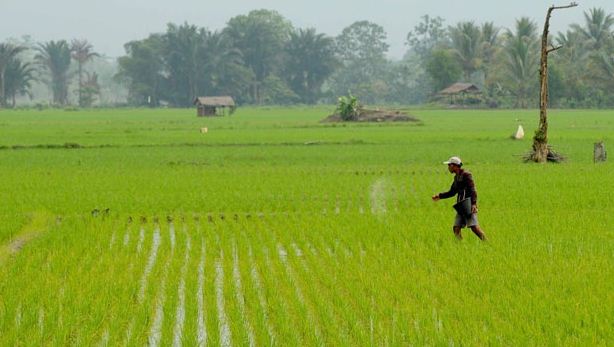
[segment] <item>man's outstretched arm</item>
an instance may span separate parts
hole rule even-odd
[[[457,192],[456,184],[454,183],[452,183],[452,184],[449,191],[437,194],[432,197],[433,201],[437,201],[441,199],[446,199],[454,196]]]

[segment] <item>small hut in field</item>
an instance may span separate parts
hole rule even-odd
[[[482,94],[480,90],[476,85],[469,83],[455,83],[438,92],[437,96],[443,99],[447,99],[450,104],[461,105],[465,105],[478,104],[482,102]]]
[[[194,101],[194,103],[197,107],[197,116],[201,117],[208,116],[221,116],[233,114],[236,108],[236,105],[232,97],[228,96],[209,96],[207,97],[197,97]]]

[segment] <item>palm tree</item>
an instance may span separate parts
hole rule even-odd
[[[206,30],[200,29],[196,26],[185,23],[179,26],[172,24],[168,24],[167,31],[164,36],[163,56],[168,72],[168,80],[171,86],[172,90],[170,94],[173,104],[180,106],[189,106],[199,94],[198,86],[199,50],[203,45],[203,40],[205,36]]]
[[[242,54],[240,50],[234,46],[229,36],[223,32],[207,32],[205,36],[201,54],[202,64],[201,74],[205,77],[201,79],[202,86],[201,90],[224,94],[230,94],[239,87],[234,83],[244,79],[248,85],[251,81],[246,81],[254,78],[253,72],[245,66]],[[242,77],[237,80],[237,77]]]
[[[572,25],[572,29],[578,31],[590,44],[592,49],[599,50],[612,41],[612,28],[614,25],[614,17],[610,14],[606,14],[605,10],[600,8],[594,8],[584,13],[585,21],[585,27],[575,24]]]
[[[148,38],[138,41],[132,41],[125,44],[126,56],[118,57],[118,72],[115,76],[116,80],[127,85],[129,93],[129,102],[141,106],[157,106],[164,97],[164,86],[166,73],[164,63],[162,56],[163,38],[161,34],[151,34]]]
[[[450,35],[454,52],[462,67],[464,75],[465,81],[469,81],[472,74],[481,66],[481,50],[482,36],[480,28],[472,22],[461,22],[455,27],[450,27]]]
[[[80,106],[84,106],[82,97],[83,81],[83,66],[95,57],[99,57],[100,55],[93,51],[93,47],[88,41],[84,39],[80,40],[75,38],[71,43],[71,55],[73,59],[77,62],[78,66],[78,102]]]
[[[598,54],[593,56],[590,64],[594,66],[594,79],[601,83],[605,89],[611,90],[614,86],[614,54],[610,54],[602,51]]]
[[[575,30],[569,30],[565,33],[559,32],[556,37],[556,42],[561,48],[554,57],[554,66],[562,72],[565,95],[574,100],[579,100],[584,97],[582,94],[585,89],[583,81],[587,79],[589,72],[588,68],[589,64],[590,51],[587,46],[587,41],[583,38],[582,34]]]
[[[587,43],[584,41],[581,32],[569,30],[565,33],[559,32],[556,37],[556,42],[561,48],[557,55],[558,57],[563,59],[566,63],[579,62],[586,62],[586,58],[588,57],[589,53],[587,49]]]
[[[539,43],[537,35],[537,24],[526,17],[524,17],[516,21],[516,25],[515,32],[508,30],[506,34],[505,51],[507,58],[507,73],[509,89],[516,98],[516,107],[528,107],[528,100],[531,94],[536,94],[537,86],[537,77],[539,58]]]
[[[21,52],[25,50],[25,47],[11,44],[9,43],[0,43],[0,106],[4,106],[6,101],[5,88],[5,73],[8,65],[13,59],[16,56]]]
[[[60,105],[66,105],[68,102],[68,89],[70,77],[69,72],[71,61],[71,52],[68,44],[65,40],[55,41],[52,40],[37,47],[39,53],[34,57],[49,74],[51,79],[46,81],[52,90],[54,103]]]
[[[494,58],[499,50],[499,28],[495,27],[492,22],[487,22],[482,24],[481,29],[481,48],[482,70],[484,74],[484,78],[485,84],[489,85],[490,69],[492,68],[491,64],[493,63]]]
[[[31,86],[31,82],[35,80],[34,76],[35,68],[29,63],[24,63],[18,59],[14,58],[7,65],[5,75],[5,99],[1,101],[6,105],[9,98],[12,100],[11,106],[14,108],[16,104],[16,95],[27,95],[32,99],[32,95],[30,91]]]
[[[289,41],[286,45],[285,50],[287,56],[284,75],[290,88],[307,103],[315,103],[320,93],[322,85],[327,78],[334,72],[339,63],[335,56],[334,40],[322,34],[317,34],[315,29],[299,29],[299,30],[291,32]]]

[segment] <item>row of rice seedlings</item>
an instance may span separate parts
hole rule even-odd
[[[330,299],[322,303],[326,306],[333,309],[333,321],[337,324],[338,335],[333,337],[333,341],[337,339],[348,342],[348,344],[364,344],[365,340],[358,334],[366,332],[365,326],[361,323],[362,319],[355,304],[357,290],[355,281],[350,278],[344,279],[345,274],[355,273],[355,265],[343,259],[344,255],[334,251],[334,241],[329,238],[337,234],[332,230],[326,228],[322,230],[322,221],[317,221],[313,224],[295,220],[295,229],[308,231],[294,236],[296,241],[303,244],[301,258],[312,274],[304,274],[307,278],[311,277],[319,279],[315,282],[318,286],[317,292],[330,293],[322,296]]]
[[[126,254],[131,258],[125,270],[125,276],[129,279],[128,283],[117,284],[126,288],[126,291],[117,298],[125,303],[121,305],[120,311],[111,317],[112,323],[110,345],[128,345],[134,338],[138,311],[145,299],[146,291],[141,294],[141,289],[145,286],[141,280],[150,265],[151,254],[155,248],[157,261],[160,245],[163,241],[158,228],[152,225],[136,225],[128,224],[122,245],[117,254],[112,253],[108,256],[114,258],[121,254]]]
[[[204,253],[199,260],[199,272],[202,264],[202,283],[201,277],[197,277],[199,282],[197,288],[196,300],[197,306],[201,306],[199,296],[202,296],[202,304],[203,312],[199,310],[195,317],[193,314],[189,316],[189,320],[197,322],[198,331],[195,337],[198,344],[209,345],[221,345],[217,308],[216,287],[216,261],[219,257],[220,253],[219,246],[219,239],[213,225],[201,222],[196,222],[197,230],[203,237],[204,243]],[[192,272],[194,277],[198,272]]]
[[[383,280],[391,289],[389,298],[382,298],[387,301],[393,300],[400,303],[394,306],[394,310],[383,316],[390,322],[390,337],[413,343],[449,343],[451,330],[456,330],[454,321],[448,316],[441,313],[449,302],[457,302],[462,301],[455,295],[450,295],[450,291],[441,288],[450,288],[454,293],[462,287],[462,283],[458,282],[456,276],[463,273],[461,269],[457,272],[452,273],[447,270],[451,267],[446,263],[450,261],[460,265],[460,259],[449,258],[448,254],[454,251],[447,248],[456,246],[448,230],[442,230],[438,233],[421,234],[429,228],[422,226],[416,229],[416,239],[422,242],[412,242],[413,237],[406,235],[389,235],[390,241],[381,245],[380,252],[396,252],[396,262],[392,263],[390,258],[381,258],[379,266],[389,268],[394,277],[387,277]],[[403,229],[405,225],[413,224],[409,218],[395,220],[392,226],[393,230]],[[468,239],[467,244],[477,246],[484,246],[474,242],[478,240]],[[406,326],[412,326],[414,331],[408,335]],[[434,243],[437,238],[447,241]],[[424,252],[428,252],[429,257],[423,257]],[[416,223],[423,226],[423,223],[418,219]],[[398,298],[407,298],[400,302]],[[411,315],[404,313],[411,311]],[[400,264],[406,264],[405,268]]]
[[[96,276],[92,280],[108,294],[108,300],[102,307],[103,312],[98,313],[99,321],[98,325],[103,327],[102,334],[98,336],[100,345],[115,345],[119,338],[119,332],[123,332],[126,319],[130,314],[126,309],[131,306],[131,297],[137,288],[137,281],[133,281],[140,269],[134,264],[138,264],[143,260],[141,255],[129,250],[130,242],[123,243],[122,239],[131,232],[131,227],[113,221],[101,223],[101,228],[97,231],[100,235],[104,235],[108,238],[115,233],[115,241],[113,247],[108,251],[103,249],[100,254],[95,255],[105,264],[99,273],[92,273]],[[102,301],[95,295],[83,300],[84,304],[94,305]],[[90,329],[86,327],[81,327],[82,332],[87,334]]]
[[[184,285],[184,294],[190,302],[196,298],[196,293],[185,293],[185,283],[182,276],[185,268],[186,274],[190,263],[192,249],[191,234],[182,232],[183,227],[179,228],[180,232],[178,233],[174,222],[169,223],[164,223],[168,228],[168,236],[171,258],[169,267],[170,269],[166,283],[165,291],[159,297],[156,309],[156,319],[150,327],[150,342],[152,337],[156,337],[155,333],[158,333],[158,340],[160,345],[167,346],[175,344],[173,343],[181,344],[181,337],[175,333],[183,335],[183,332],[177,332],[178,323],[183,326],[186,318],[181,316],[186,313],[180,309],[181,293],[181,286]],[[159,321],[157,317],[162,317]]]
[[[238,343],[245,345],[264,345],[272,343],[265,323],[262,319],[262,309],[258,298],[257,289],[254,285],[250,271],[253,269],[248,260],[249,248],[251,244],[243,241],[242,235],[246,231],[243,229],[246,224],[240,223],[234,223],[225,228],[225,234],[228,242],[226,249],[233,254],[232,261],[227,263],[228,272],[232,271],[232,281],[227,284],[233,288],[233,296],[230,301],[230,307],[232,307],[231,316],[234,323]]]
[[[37,318],[30,321],[19,318],[20,326],[27,329],[12,336],[13,341],[23,341],[24,338],[33,340],[32,331],[38,331],[40,340],[61,342],[67,339],[78,341],[90,341],[96,339],[90,335],[84,335],[75,330],[76,326],[94,326],[99,318],[96,314],[78,318],[66,313],[85,308],[95,312],[100,306],[88,307],[84,303],[86,298],[97,295],[103,303],[109,298],[108,291],[94,285],[96,281],[91,281],[92,273],[102,273],[105,265],[96,254],[96,246],[102,235],[92,233],[92,229],[83,228],[86,235],[91,236],[82,243],[75,242],[76,238],[83,236],[76,233],[59,233],[47,235],[28,247],[12,265],[23,272],[11,281],[12,288],[3,288],[2,292],[10,299],[23,299],[28,304],[20,305],[19,317],[29,316]],[[22,259],[29,265],[25,268],[20,265]],[[91,256],[83,253],[87,250],[94,250]],[[32,269],[42,269],[41,273],[32,273]],[[32,248],[43,246],[34,253]],[[110,234],[105,234],[107,243]],[[26,285],[19,283],[27,280]],[[20,291],[11,293],[14,289]],[[85,226],[75,223],[79,227]]]
[[[252,287],[254,288],[258,299],[258,308],[259,314],[255,321],[260,323],[260,326],[265,326],[267,334],[266,337],[263,341],[268,343],[268,345],[275,345],[277,340],[275,330],[272,325],[269,306],[265,294],[259,269],[254,259],[253,249],[251,244],[248,249],[249,269]]]
[[[289,223],[282,220],[270,226],[271,231],[278,243],[282,242],[288,246],[281,249],[291,267],[295,273],[295,279],[302,289],[302,294],[313,308],[314,315],[321,322],[322,338],[327,343],[342,340],[351,344],[350,340],[342,330],[348,331],[342,326],[346,323],[339,313],[335,286],[327,287],[321,285],[332,277],[336,277],[336,271],[320,271],[304,261],[307,256],[306,252],[296,246],[297,239],[304,235],[309,239],[313,238],[315,231],[313,226],[308,226],[304,229],[296,223],[299,219],[291,218]],[[324,268],[331,269],[331,265],[327,263]],[[317,223],[317,219],[313,220]]]
[[[135,266],[136,270],[132,278],[137,286],[130,297],[130,305],[122,317],[125,321],[124,328],[119,331],[117,335],[120,344],[127,345],[144,344],[149,342],[158,343],[156,332],[152,334],[152,325],[157,314],[160,315],[158,308],[162,300],[166,298],[166,283],[165,276],[170,277],[169,271],[173,271],[172,267],[174,255],[170,246],[170,236],[167,226],[163,224],[148,224],[139,226],[138,230],[139,238],[136,245],[137,251],[142,260]]]
[[[156,277],[151,277],[150,284],[146,285],[147,290],[143,289],[143,284],[140,280],[145,272],[154,269],[146,270],[151,262],[151,253],[155,250],[157,264],[160,248],[166,238],[158,226],[147,225],[140,228],[127,227],[128,233],[134,232],[143,233],[145,237],[141,245],[144,249],[143,253],[134,252],[136,246],[128,242],[125,247],[116,247],[111,252],[101,255],[109,264],[109,268],[113,268],[117,258],[129,257],[128,260],[112,271],[103,272],[98,280],[100,286],[109,286],[113,288],[111,300],[116,307],[113,312],[109,312],[103,316],[109,326],[109,344],[116,345],[130,341],[135,333],[135,316],[138,312],[139,306],[155,299],[148,299],[155,294],[157,282]],[[137,241],[137,237],[131,238]],[[106,280],[103,276],[109,276]]]
[[[190,235],[186,233],[185,237],[186,241],[184,260],[180,273],[180,280],[177,295],[178,299],[177,301],[176,320],[173,331],[173,346],[181,346],[184,332],[186,311],[186,282],[187,272],[190,260],[191,250],[191,239]]]
[[[304,253],[302,249],[299,249],[296,243],[296,237],[304,233],[309,235],[314,231],[310,229],[302,230],[295,224],[287,222],[283,220],[279,220],[269,224],[270,232],[274,241],[277,245],[278,252],[282,255],[281,259],[286,263],[286,269],[290,271],[291,279],[300,290],[300,295],[305,303],[309,305],[311,318],[318,322],[319,336],[323,343],[328,343],[336,340],[339,336],[336,318],[333,312],[334,308],[329,299],[329,293],[325,291],[319,285],[322,279],[316,274],[304,260]]]
[[[309,300],[310,298],[305,296],[303,287],[297,276],[296,272],[292,264],[288,260],[288,251],[279,243],[277,243],[277,251],[279,258],[283,265],[289,281],[295,290],[298,303],[301,306],[305,312],[306,322],[312,330],[313,336],[316,344],[320,345],[324,343],[323,336],[321,330],[322,323],[319,318],[315,313],[312,302]]]
[[[239,264],[239,269],[242,276],[242,285],[244,289],[245,299],[248,304],[245,309],[250,318],[254,331],[256,345],[278,345],[280,340],[279,335],[280,329],[274,325],[273,314],[278,318],[283,319],[287,313],[285,309],[286,302],[280,302],[274,297],[267,297],[264,285],[263,277],[268,270],[264,264],[257,262],[259,251],[257,255],[254,250],[261,250],[262,245],[253,242],[254,240],[249,236],[258,231],[257,230],[256,224],[245,223],[238,226],[236,233],[236,237],[237,251],[243,260]]]
[[[66,304],[70,308],[71,296],[71,288],[70,284],[61,283],[52,275],[55,275],[49,265],[43,263],[44,259],[38,259],[38,266],[42,265],[47,278],[47,290],[58,296],[57,304],[50,302],[48,295],[38,297],[40,289],[36,287],[41,285],[44,280],[41,275],[31,279],[32,289],[23,292],[21,297],[28,303],[24,306],[26,316],[36,316],[36,318],[30,321],[30,328],[40,333],[36,340],[43,341],[50,339],[50,332],[52,332],[55,325],[63,325],[66,318],[70,321],[70,317],[64,317],[64,308]],[[70,266],[82,267],[86,265],[93,266],[90,258],[76,264],[70,264],[64,259],[60,259],[60,254],[52,254],[47,259],[54,266],[60,266],[63,268]],[[36,336],[33,331],[29,332],[25,331],[26,336]],[[63,250],[64,247],[60,246],[58,250]],[[68,296],[66,295],[67,287],[69,292]],[[52,273],[51,277],[46,273]],[[26,272],[30,277],[32,274]],[[24,328],[27,328],[27,324]]]
[[[219,340],[221,346],[227,347],[232,345],[232,334],[230,324],[226,310],[227,310],[226,305],[224,287],[224,271],[223,264],[224,256],[223,251],[220,251],[219,258],[215,260],[215,293],[219,332],[220,332]]]
[[[508,337],[513,336],[511,323],[492,325],[484,314],[481,292],[489,287],[472,287],[467,284],[482,282],[501,266],[489,270],[490,261],[485,268],[478,259],[484,259],[483,248],[472,248],[477,243],[466,243],[459,251],[453,242],[439,246],[430,242],[438,237],[422,235],[418,227],[411,236],[397,232],[408,228],[407,219],[381,219],[367,216],[312,217],[291,216],[290,220],[275,217],[262,220],[216,224],[216,233],[206,233],[213,243],[212,260],[223,250],[228,254],[236,250],[237,257],[225,257],[222,267],[226,273],[224,288],[233,336],[243,336],[240,340],[249,342],[249,330],[245,323],[247,316],[253,329],[254,341],[270,341],[272,334],[284,342],[306,338],[288,329],[288,315],[299,313],[297,320],[290,327],[308,324],[310,314],[331,323],[322,329],[323,341],[335,341],[335,337],[347,335],[336,316],[358,326],[363,333],[354,336],[355,341],[387,343],[434,343],[454,341],[469,341],[466,335],[448,327],[460,324],[471,331],[483,329],[496,330]],[[130,318],[138,308],[139,279],[147,266],[154,244],[154,228],[147,225],[147,245],[140,255],[136,251],[138,238],[129,236],[126,245],[119,246],[117,232],[115,246],[107,250],[116,225],[110,224],[100,228],[96,224],[83,228],[88,238],[76,233],[57,234],[55,258],[46,256],[44,260],[55,268],[51,272],[63,271],[80,280],[63,286],[55,285],[61,305],[44,304],[49,297],[37,291],[23,296],[32,298],[36,305],[25,305],[16,301],[5,303],[0,320],[5,327],[8,320],[15,327],[2,336],[3,341],[20,341],[21,329],[26,325],[31,333],[58,342],[67,340],[117,344],[118,336],[125,337],[123,326],[132,326],[135,335],[152,332],[152,324],[130,325]],[[190,232],[178,233],[170,278],[164,314],[161,344],[174,344],[176,327],[182,316],[177,313],[186,254],[180,251]],[[581,253],[558,254],[556,250],[567,246],[556,246],[550,252],[547,243],[536,243],[538,247],[544,246],[542,253],[550,254],[553,269],[572,264],[561,257],[578,257]],[[55,329],[77,319],[64,314],[66,306],[78,312],[91,311],[93,318],[69,325],[78,329]],[[485,275],[476,270],[469,272],[455,265],[448,271],[449,261],[468,252],[471,268],[486,270]],[[192,292],[186,296],[197,302],[199,262],[191,261]],[[273,286],[263,283],[270,274],[262,264],[267,262],[263,248],[276,250],[268,260],[269,267],[277,272]],[[531,293],[505,293],[500,286],[489,290],[489,297],[506,296],[524,298],[531,297]],[[198,323],[198,304],[197,309],[186,315],[186,331],[196,332]],[[156,310],[151,307],[161,289],[147,289],[148,318],[155,317]],[[164,252],[172,253],[170,227],[164,226],[161,235]],[[584,259],[586,263],[595,263],[612,249],[607,247],[590,248],[596,256]],[[461,301],[439,289],[447,286],[471,295]],[[262,312],[275,312],[277,306],[284,309],[280,319],[271,318],[268,324],[256,317],[278,316]],[[79,264],[63,264],[62,259],[66,254],[84,258]],[[122,269],[130,268],[135,261],[141,262],[129,276],[123,276]],[[522,252],[514,256],[523,260],[516,265],[521,272],[527,257]],[[103,306],[90,308],[92,297],[102,298]],[[436,251],[431,260],[420,255],[429,249]],[[478,325],[468,323],[470,317],[483,317]],[[122,309],[129,305],[123,297],[132,297],[135,303],[127,310]],[[41,258],[26,258],[33,261],[32,267],[40,267]],[[311,314],[299,301],[301,295],[310,306]],[[82,288],[81,281],[92,279],[93,286]],[[284,289],[286,300],[279,300],[275,293]],[[327,302],[341,298],[340,302],[333,302],[334,309],[326,309]],[[555,329],[551,338],[560,339],[561,331]],[[255,267],[258,271],[257,283],[250,274]],[[138,233],[137,228],[130,227],[125,234]],[[127,288],[133,295],[116,295]],[[216,291],[213,283],[208,290],[210,297]],[[279,253],[285,254],[291,273]],[[535,240],[526,239],[526,246],[531,247]],[[253,263],[247,261],[253,246]],[[469,340],[477,343],[486,341],[474,337]],[[353,230],[337,227],[351,224]],[[193,338],[185,341],[200,341],[194,332]],[[299,283],[301,289],[298,293],[293,283]],[[211,278],[216,268],[212,265],[209,274]],[[532,286],[543,287],[543,283],[538,281]],[[495,311],[502,318],[510,315]],[[237,286],[237,271],[242,284]],[[525,280],[534,274],[519,277]],[[51,281],[46,288],[55,288]],[[250,302],[241,308],[241,301]],[[217,317],[211,324],[219,325]],[[312,334],[310,342],[318,341]],[[506,255],[515,249],[504,250]],[[560,321],[567,325],[569,318]],[[238,286],[244,294],[239,296]],[[309,282],[309,277],[319,278]],[[94,271],[95,278],[87,270]]]
[[[244,292],[239,265],[239,261],[240,261],[236,245],[233,245],[233,255],[232,253],[233,261],[233,273],[232,273],[234,285],[235,292],[235,296],[240,315],[243,317],[244,330],[246,331],[247,335],[248,345],[251,347],[255,346],[255,342],[254,331],[252,326],[247,315],[247,312]]]
[[[260,316],[267,316],[270,328],[266,327],[266,323],[262,319],[259,330],[268,334],[267,329],[274,330],[275,345],[305,345],[310,335],[305,324],[305,318],[297,307],[295,293],[285,280],[285,272],[281,264],[277,260],[275,248],[268,235],[270,231],[262,221],[255,221],[246,233],[246,243],[252,248],[254,261],[253,268],[257,272],[260,284],[253,283],[255,290],[261,290],[266,301],[267,307],[261,309]]]
[[[379,315],[375,309],[375,302],[372,303],[376,296],[386,292],[379,288],[362,288],[361,284],[371,284],[376,283],[376,277],[383,270],[365,273],[364,268],[368,266],[364,261],[370,257],[367,251],[359,244],[365,240],[358,237],[352,238],[353,231],[332,233],[324,229],[321,233],[316,229],[309,233],[309,244],[312,251],[306,254],[307,258],[322,263],[321,259],[326,256],[331,260],[326,262],[325,268],[335,273],[336,281],[330,286],[338,293],[336,297],[343,298],[335,305],[339,307],[351,307],[348,312],[349,320],[360,327],[354,333],[359,333],[364,344],[370,341],[384,341],[389,337],[382,331],[377,331],[379,327],[387,326],[380,323]],[[322,256],[315,256],[313,242],[323,244],[317,248],[330,249],[330,252],[322,252]],[[354,220],[354,227],[362,229],[367,225],[363,224],[364,220]],[[335,237],[342,235],[349,240],[344,241],[340,239],[330,239],[331,235]],[[317,277],[326,283],[327,276],[322,275]],[[373,228],[371,233],[377,233],[377,228]],[[345,224],[342,218],[336,221]],[[350,277],[342,278],[346,275],[353,275]],[[362,276],[357,280],[357,275]],[[349,283],[351,286],[344,285]],[[355,230],[361,233],[363,231]]]
[[[322,277],[330,276],[330,273],[321,273],[307,262],[305,252],[294,241],[291,245],[293,251],[289,261],[296,263],[297,274],[306,290],[306,295],[310,297],[315,307],[316,314],[322,322],[323,338],[326,342],[331,343],[338,341],[343,341],[348,345],[353,345],[357,342],[350,335],[345,321],[339,307],[335,305],[334,298],[337,294],[335,291],[331,292],[320,283],[326,280]]]
[[[206,253],[205,246],[204,242],[201,241],[201,252],[200,259],[198,265],[198,279],[196,293],[197,298],[196,299],[197,304],[196,306],[197,310],[196,314],[197,314],[196,337],[195,341],[196,341],[197,346],[205,346],[207,339],[207,328],[205,318],[205,311],[204,288]]]

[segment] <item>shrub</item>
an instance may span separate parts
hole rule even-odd
[[[361,107],[356,97],[349,92],[347,96],[342,96],[338,98],[338,102],[337,111],[343,120],[347,121],[348,120],[354,120],[359,114]]]

